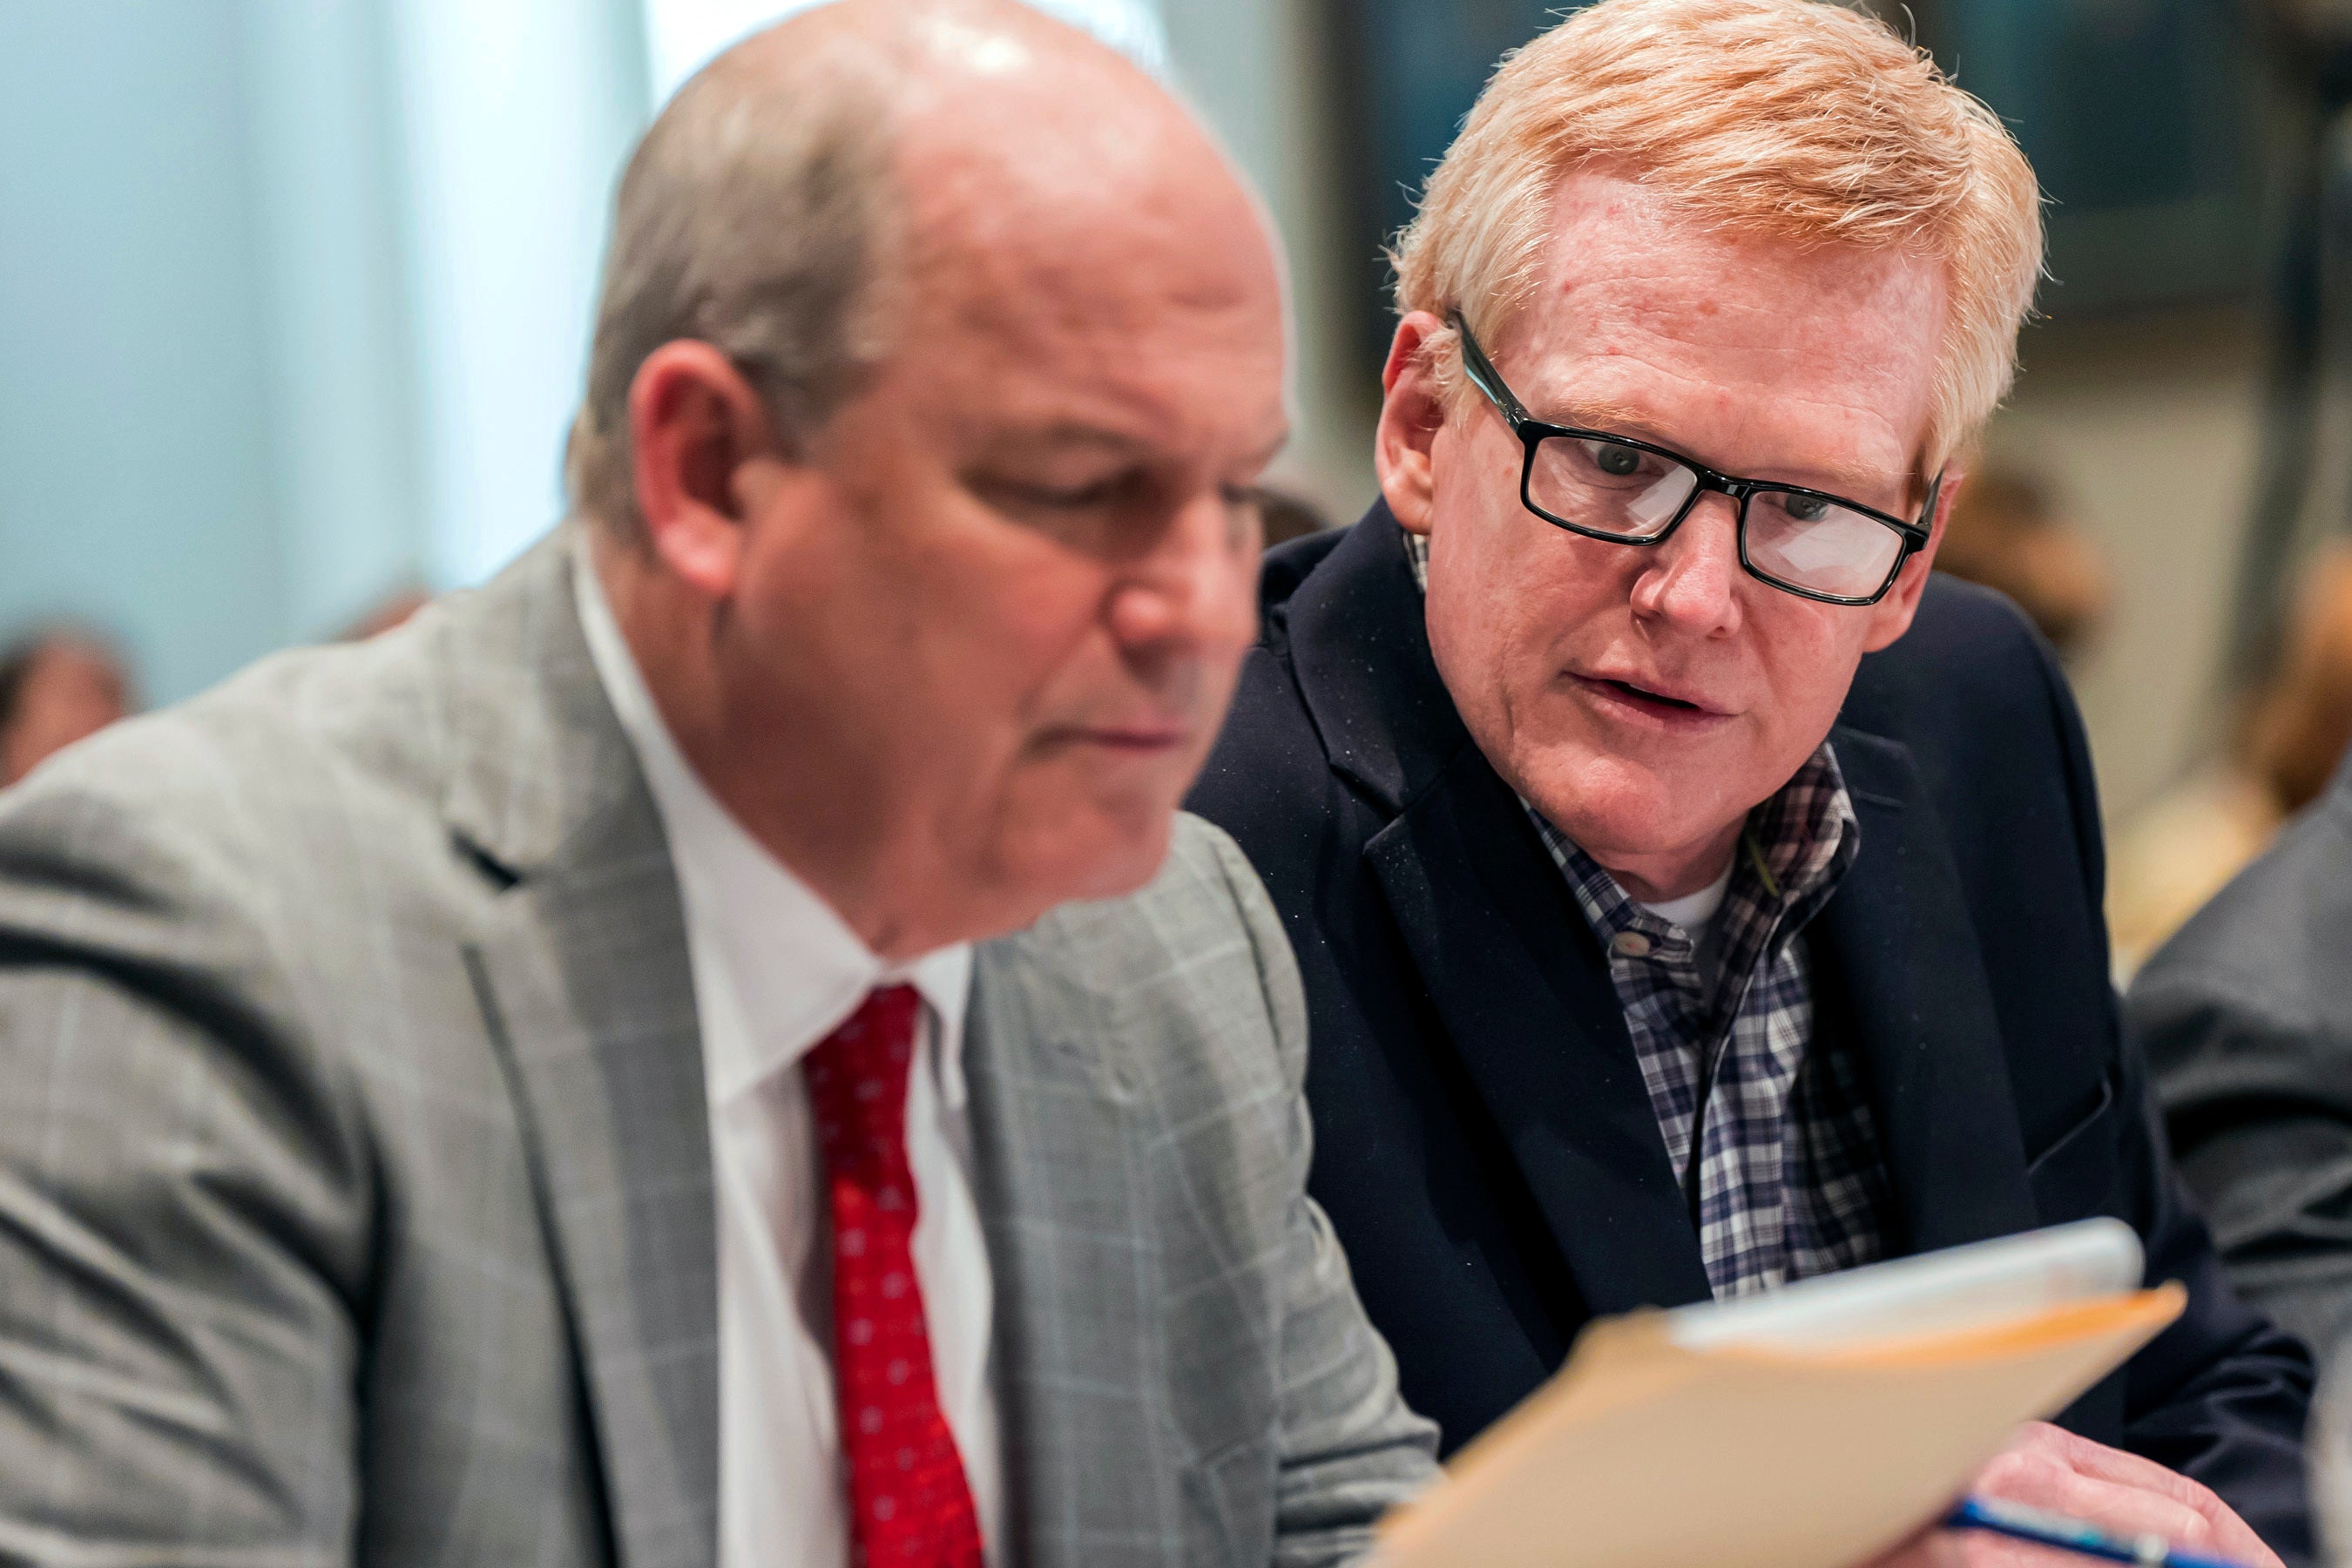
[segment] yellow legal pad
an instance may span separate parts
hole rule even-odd
[[[1454,1460],[1444,1482],[1384,1524],[1377,1568],[1853,1568],[1942,1514],[2019,1423],[2057,1413],[2178,1317],[2186,1295],[2178,1283],[2143,1291],[2137,1237],[2117,1221],[2091,1221],[1802,1283],[1766,1296],[1669,1312],[1646,1311],[1592,1324],[1559,1374]]]

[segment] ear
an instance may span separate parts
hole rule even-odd
[[[1945,535],[1953,507],[1969,473],[1956,460],[1945,468],[1927,543],[1907,561],[1890,593],[1866,612],[1874,618],[1864,646],[1865,652],[1875,652],[1892,645],[1908,631],[1914,618],[1937,552]]]
[[[1408,313],[1399,323],[1383,372],[1384,401],[1376,434],[1375,462],[1381,488],[1392,513],[1407,531],[1424,536],[1430,532],[1433,508],[1433,445],[1447,416],[1426,346],[1432,336],[1448,331],[1444,323],[1427,311]]]
[[[628,407],[636,501],[652,550],[676,575],[711,599],[725,599],[734,588],[742,553],[747,517],[741,474],[746,463],[773,452],[764,400],[722,353],[706,342],[679,339],[664,344],[646,358],[632,381]]]

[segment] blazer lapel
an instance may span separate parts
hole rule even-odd
[[[1515,796],[1473,748],[1372,840],[1365,850],[1454,1047],[1499,1128],[1592,1312],[1705,1300],[1711,1295],[1694,1227],[1665,1150],[1600,945]]]
[[[682,905],[658,813],[596,677],[572,607],[570,557],[560,534],[461,613],[482,636],[452,654],[473,679],[477,704],[447,715],[461,754],[447,807],[454,834],[509,887],[465,952],[487,1024],[513,1085],[550,1246],[580,1358],[583,1395],[623,1568],[707,1568],[715,1561],[718,1490],[717,1239],[706,1093]]]
[[[1398,523],[1378,504],[1293,595],[1276,637],[1287,640],[1294,670],[1336,772],[1395,816],[1364,850],[1442,1021],[1592,1311],[1706,1300],[1710,1293],[1694,1228],[1662,1141],[1601,951],[1521,805],[1471,741],[1437,672]]]
[[[1904,1251],[1925,1251],[2027,1230],[2037,1223],[1998,1019],[1950,848],[1922,791],[1909,752],[1898,742],[1841,726],[1832,737],[1861,826],[1861,852],[1813,928],[1819,1028],[1849,1030],[1867,1068],[1883,1150],[1905,1226]]]
[[[1115,1030],[1110,999],[1025,961],[1016,938],[981,948],[965,1045],[978,1203],[988,1239],[994,1294],[993,1350],[1007,1462],[1009,1560],[1045,1568],[1073,1568],[1123,1558],[1116,1543],[1160,1542],[1176,1506],[1170,1490],[1183,1458],[1150,1391],[1160,1375],[1155,1243],[1141,1217],[1143,1140],[1134,1127],[1134,1086],[1118,1082],[1099,1047]]]

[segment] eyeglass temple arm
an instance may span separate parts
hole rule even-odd
[[[1471,331],[1460,310],[1450,312],[1448,321],[1456,332],[1465,374],[1506,416],[1515,430],[1533,418],[1504,382]]]
[[[1929,484],[1923,507],[1915,526],[1922,532],[1931,535],[1947,470],[1939,469]],[[1922,539],[1914,542],[1914,549],[1924,549],[1927,540]]]

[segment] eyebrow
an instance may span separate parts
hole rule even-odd
[[[1133,436],[1106,427],[1070,422],[1058,422],[1013,432],[1006,438],[1010,443],[1031,447],[1086,446],[1122,454],[1129,454],[1142,451],[1146,443]]]

